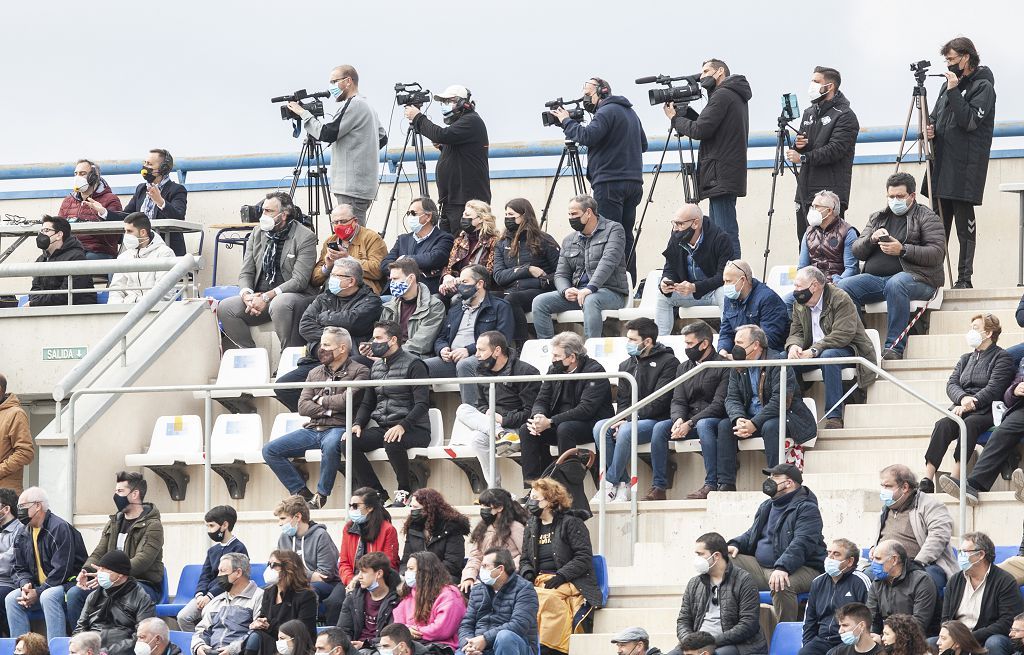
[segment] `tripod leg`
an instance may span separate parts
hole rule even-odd
[[[293,169],[292,178],[289,190],[289,197],[294,198],[305,159],[307,154],[308,142],[304,140],[302,144],[295,168]]]
[[[904,155],[904,148],[908,135],[910,124],[916,104],[917,96],[913,96],[911,100],[910,106],[909,106],[900,142],[894,173],[899,171]]]
[[[404,144],[395,168],[395,179],[392,185],[392,189],[385,217],[385,222],[381,232],[381,237],[383,238],[389,224],[392,209],[396,200],[398,188],[401,182],[404,161],[413,132],[407,131]]]
[[[634,231],[634,237],[632,245],[627,253],[626,260],[628,262],[632,259],[642,232],[643,226],[647,212],[653,202],[653,196],[664,162],[673,130],[670,126],[660,157],[658,164],[654,168],[651,185],[639,220]],[[684,190],[685,188],[685,175],[684,177]],[[686,173],[682,168],[681,172]]]
[[[550,189],[543,208],[540,223],[541,229],[546,231],[546,227],[549,209],[552,202],[556,187],[561,175],[567,154],[568,154],[568,148],[564,147],[557,165]]]
[[[926,174],[929,193],[945,230],[945,219],[942,204],[936,194],[933,151],[927,135],[928,106],[926,92],[922,92],[921,96],[915,96],[915,105],[918,111],[919,149],[920,156],[924,159],[926,166]],[[949,234],[943,242],[944,248],[947,277],[951,287],[954,283],[951,265],[951,260],[948,248]],[[951,225],[950,235],[953,229]]]

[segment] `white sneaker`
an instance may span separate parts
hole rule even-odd
[[[608,503],[613,502],[616,497],[616,486],[606,481],[602,481],[601,486],[594,496],[590,499],[590,503],[595,504],[600,504],[602,493],[605,497],[605,502]]]
[[[622,483],[617,486],[611,502],[616,503],[630,502],[631,498],[629,483]]]

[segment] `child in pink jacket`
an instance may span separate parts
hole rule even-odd
[[[399,592],[402,599],[393,611],[393,622],[408,625],[415,640],[449,646],[454,650],[458,650],[458,628],[467,609],[459,588],[451,584],[451,575],[437,556],[429,552],[419,552],[410,556]]]

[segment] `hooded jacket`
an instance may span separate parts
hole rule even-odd
[[[774,568],[791,574],[805,566],[818,571],[823,571],[823,562],[827,553],[822,534],[823,523],[816,496],[809,488],[802,486],[793,493],[794,497],[784,507],[775,532],[771,537],[776,562]],[[759,541],[766,528],[774,499],[768,499],[761,503],[756,512],[753,525],[743,534],[729,541],[729,545],[735,545],[741,554],[754,556]]]
[[[830,190],[837,194],[841,203],[841,214],[848,206],[856,141],[860,128],[858,119],[850,107],[849,99],[838,89],[832,99],[813,104],[804,111],[799,130],[807,139],[807,145],[799,152],[802,156],[795,201],[804,205],[809,204],[820,190]]]
[[[136,304],[146,292],[156,284],[157,276],[164,274],[155,271],[143,272],[114,273],[109,288],[108,304]],[[146,246],[133,250],[125,250],[116,258],[121,261],[129,261],[135,259],[144,259],[149,260],[163,258],[174,258],[174,252],[166,245],[161,237],[154,230],[151,240]],[[131,290],[127,287],[136,287]]]
[[[38,276],[32,278],[31,289],[29,297],[30,306],[35,307],[68,305],[68,299],[66,294],[32,294],[31,291],[51,291],[68,289],[68,275],[60,276]],[[85,250],[78,238],[72,235],[62,243],[60,248],[51,254],[45,251],[36,259],[36,263],[85,261]],[[97,304],[97,297],[95,293],[74,293],[70,304],[79,305]],[[72,275],[74,289],[94,289],[92,277],[88,275]]]
[[[907,236],[903,244],[906,251],[899,259],[903,271],[908,273],[917,281],[936,288],[943,286],[945,280],[943,266],[945,254],[945,231],[941,220],[932,210],[917,201],[903,217],[894,217],[907,220]],[[896,215],[887,208],[871,215],[860,237],[854,243],[852,249],[855,256],[862,261],[866,261],[880,245],[871,240],[871,235]]]
[[[0,397],[0,486],[12,489],[19,493],[23,490],[23,469],[33,461],[35,456],[34,443],[27,414],[21,405],[19,398],[14,393],[9,393],[4,397]]]
[[[672,381],[679,366],[679,361],[671,348],[662,343],[656,341],[650,350],[646,355],[632,356],[620,363],[618,370],[633,375],[637,381],[638,389],[638,399],[643,399]],[[664,420],[669,418],[672,394],[666,393],[653,402],[641,408],[637,413],[638,419]],[[632,404],[631,385],[627,379],[620,379],[617,388],[617,407],[622,408],[628,407]]]
[[[613,95],[600,100],[589,124],[585,126],[569,117],[561,125],[566,137],[587,148],[587,178],[593,186],[613,182],[642,182],[642,153],[647,151],[648,143],[640,120],[628,99],[622,96]]]
[[[431,530],[428,536],[424,525],[414,526],[410,521],[406,535],[400,568],[404,569],[411,555],[418,552],[426,551],[435,554],[449,572],[453,581],[457,583],[461,581],[460,576],[465,559],[465,542],[470,530],[468,519],[461,515],[456,520],[446,520],[440,525]]]
[[[408,321],[407,327],[408,337],[402,345],[403,349],[417,356],[426,357],[432,355],[435,340],[439,332],[446,315],[446,311],[443,303],[437,296],[433,295],[427,285],[420,282],[418,286],[418,294],[415,307]],[[402,297],[392,297],[382,308],[379,320],[400,322]]]
[[[446,585],[435,599],[427,622],[421,624],[414,619],[415,611],[415,593],[409,593],[395,608],[393,614],[393,622],[417,628],[421,634],[421,641],[449,646],[454,650],[458,648],[458,632],[460,624],[466,612],[466,604],[458,587],[454,585]]]
[[[561,374],[559,379],[549,380],[542,383],[530,415],[542,414],[550,418],[553,427],[565,421],[583,421],[593,424],[600,419],[612,417],[613,413],[610,385],[608,379],[590,380],[577,380],[566,374]],[[576,371],[582,373],[602,373],[606,370],[600,363],[584,354],[580,354]],[[553,366],[548,369],[547,374],[558,374]]]
[[[900,575],[883,580],[874,580],[871,585],[866,604],[872,615],[872,632],[880,635],[884,619],[894,614],[910,614],[918,622],[925,634],[937,634],[936,622],[939,607],[934,583],[921,564],[914,560],[909,560]]]
[[[585,521],[590,516],[589,512],[573,509],[554,512],[553,554],[557,569],[555,573],[574,585],[588,603],[595,608],[602,608],[602,596],[593,567],[591,539]],[[539,547],[538,538],[541,528],[540,518],[531,515],[525,528],[522,554],[519,566],[519,574],[528,580],[533,582],[539,572]]]
[[[515,430],[530,418],[529,411],[534,405],[541,386],[541,382],[513,383],[497,381],[495,385],[495,406],[497,413],[502,416],[502,428]],[[539,370],[530,364],[519,359],[516,352],[511,351],[505,367],[498,371],[490,370],[478,371],[478,376],[499,378],[508,376],[531,375],[539,375]],[[489,384],[479,384],[476,409],[485,415],[489,409]]]
[[[486,125],[475,109],[463,111],[448,127],[441,127],[431,122],[423,113],[418,113],[411,124],[424,137],[440,147],[441,153],[435,170],[439,205],[462,204],[474,199],[490,203],[491,197],[488,155],[489,141]]]
[[[729,562],[718,592],[722,633],[715,636],[715,646],[735,646],[741,655],[750,655],[768,652],[768,646],[760,628],[760,602],[757,586],[748,572]],[[694,577],[689,581],[684,592],[676,624],[676,633],[680,642],[689,635],[701,629],[711,595],[711,581],[708,573]]]
[[[373,326],[379,319],[382,307],[380,298],[368,285],[364,284],[351,296],[343,297],[326,290],[316,296],[310,305],[305,309],[299,322],[299,334],[307,343],[307,352],[311,358],[316,358],[324,328],[328,326],[344,327],[351,335],[354,351],[359,343],[369,340],[372,335]]]
[[[291,550],[297,553],[305,565],[308,573],[320,573],[324,582],[331,583],[338,581],[337,565],[339,558],[339,551],[330,536],[324,524],[311,521],[305,535],[288,537],[283,534],[279,537],[277,548],[283,550]]]
[[[671,123],[678,133],[699,141],[698,189],[700,198],[712,198],[727,195],[742,197],[746,195],[747,179],[747,144],[749,132],[749,112],[747,104],[752,96],[750,86],[744,75],[729,75],[708,96],[708,103],[698,116],[691,108],[685,116],[677,115]]]
[[[104,651],[111,655],[133,655],[136,639],[136,627],[142,620],[155,616],[154,604],[146,591],[134,579],[130,578],[123,584],[109,589],[98,588],[87,596],[81,615],[78,619],[73,634],[90,631],[99,632]]]
[[[460,647],[464,646],[467,640],[476,636],[484,636],[487,649],[492,649],[497,635],[501,630],[507,630],[519,636],[528,644],[535,643],[537,636],[538,597],[534,586],[522,576],[513,571],[508,573],[508,579],[499,589],[483,584],[476,584],[471,587],[466,613],[461,622],[458,633],[458,639]]]
[[[934,156],[935,194],[940,198],[965,201],[977,206],[982,203],[994,130],[996,96],[993,74],[987,66],[979,66],[974,72],[961,78],[951,93],[944,83],[929,118],[934,127]],[[928,195],[927,184],[922,184],[922,194]]]
[[[38,538],[39,558],[43,566],[44,582],[40,583],[32,534],[28,527],[15,538],[14,545],[16,553],[14,572],[13,577],[18,588],[30,583],[39,593],[51,587],[62,586],[66,589],[74,583],[85,562],[87,555],[83,539],[79,531],[65,520],[46,510],[46,517],[41,525]]]
[[[164,546],[164,531],[159,510],[151,503],[143,503],[143,514],[131,524],[122,548],[131,561],[131,576],[158,589],[163,586],[164,569],[162,557]],[[112,550],[118,550],[117,544],[121,523],[124,518],[123,511],[110,516],[104,527],[97,545],[84,564],[95,566],[106,553]]]
[[[768,341],[769,348],[773,350],[782,350],[789,331],[789,317],[786,304],[777,293],[766,284],[756,279],[751,279],[752,287],[746,298],[725,299],[717,347],[719,351],[732,352],[736,331],[745,324],[759,325],[765,333]]]
[[[827,641],[833,647],[841,644],[838,632],[838,621],[835,617],[835,610],[851,602],[866,603],[871,581],[866,574],[852,567],[836,579],[824,572],[812,581],[809,592],[803,625],[803,644],[817,638]]]
[[[701,224],[702,234],[698,247],[692,254],[693,263],[704,273],[705,279],[691,281],[689,267],[692,252],[684,244],[679,232],[672,232],[668,244],[662,254],[665,260],[662,276],[676,283],[686,281],[692,282],[696,288],[693,297],[699,299],[723,286],[723,271],[728,261],[733,258],[733,245],[728,235],[708,218],[704,217]]]
[[[66,218],[73,222],[94,222],[102,220],[93,209],[82,201],[81,193],[73,192],[64,198],[57,215]],[[83,234],[78,238],[85,249],[90,252],[108,255],[112,257],[117,256],[118,250],[121,240],[121,235],[91,235]],[[103,182],[102,177],[96,189],[90,198],[101,204],[109,212],[122,210],[122,206],[119,197]],[[118,219],[108,213],[107,219],[114,220]]]
[[[350,640],[360,640],[366,621],[365,607],[367,591],[361,586],[357,584],[354,589],[346,594],[339,617],[338,626],[349,636]],[[375,637],[364,643],[364,648],[374,648],[379,640],[381,631],[387,626],[394,623],[393,613],[399,601],[398,597],[394,589],[389,588],[388,592],[381,600],[377,615],[376,630]]]
[[[762,430],[765,423],[769,420],[778,418],[781,388],[781,367],[764,367],[761,388],[755,390],[752,385],[748,370],[744,368],[733,368],[729,374],[729,385],[725,401],[725,408],[728,419],[734,426],[739,418],[747,418],[755,424],[758,431]],[[799,445],[816,436],[817,428],[814,416],[802,399],[802,393],[793,367],[787,367],[786,373],[787,377],[787,432]],[[758,394],[762,407],[756,415],[749,416],[748,408],[755,393]],[[781,353],[766,351],[764,359],[778,359],[782,357]]]
[[[485,292],[473,319],[474,329],[472,342],[464,346],[470,355],[474,356],[476,352],[476,339],[485,332],[496,330],[510,336],[514,331],[514,318],[511,306],[508,302]],[[446,348],[450,348],[459,331],[466,309],[461,301],[454,298],[434,345],[434,352],[439,353]]]
[[[493,280],[495,285],[508,292],[531,289],[548,290],[552,287],[552,278],[557,266],[560,249],[558,244],[548,233],[542,233],[541,237],[540,252],[536,253],[525,244],[525,236],[520,236],[518,248],[514,256],[511,251],[511,237],[507,236],[500,240],[494,250]],[[541,277],[534,277],[529,271],[529,266],[537,266],[546,273]]]

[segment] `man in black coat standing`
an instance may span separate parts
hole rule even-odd
[[[491,203],[488,156],[489,141],[485,123],[476,111],[469,91],[465,86],[451,85],[441,93],[434,95],[434,99],[441,103],[443,119],[447,127],[440,127],[429,120],[418,107],[411,105],[406,106],[405,115],[415,130],[435,144],[441,151],[436,168],[436,181],[438,189],[438,201],[443,219],[438,223],[442,229],[454,235],[461,233],[461,221],[466,202],[473,199]]]
[[[814,70],[808,94],[811,105],[803,113],[794,148],[787,150],[786,157],[791,163],[800,165],[795,201],[797,205],[797,240],[801,239],[808,228],[807,213],[814,197],[819,191],[830,190],[840,197],[840,216],[845,214],[849,201],[854,154],[859,128],[859,122],[846,97],[840,90],[841,78],[840,72],[832,68],[818,66]]]
[[[752,95],[749,84],[743,75],[731,75],[727,65],[719,59],[709,59],[703,63],[700,85],[708,91],[708,103],[699,115],[691,108],[682,116],[678,116],[672,103],[665,104],[664,110],[678,134],[700,141],[699,152],[698,181],[699,198],[710,198],[709,214],[712,221],[729,235],[735,250],[734,258],[741,258],[738,223],[736,217],[736,198],[746,195],[747,175],[747,143],[749,131],[748,103]]]

